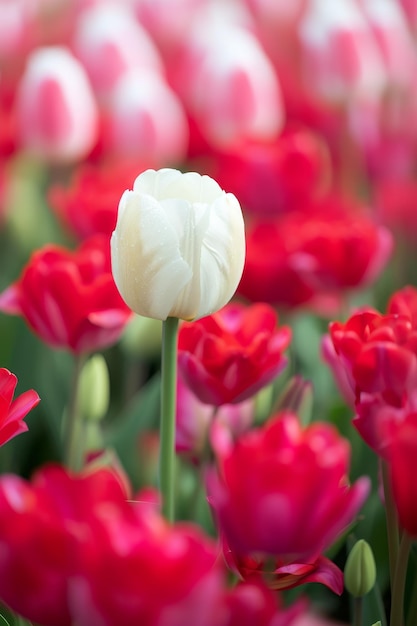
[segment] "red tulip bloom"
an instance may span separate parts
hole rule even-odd
[[[95,536],[93,521],[105,511],[109,519],[113,519],[115,506],[125,502],[128,496],[119,477],[109,469],[98,470],[78,477],[68,474],[64,468],[50,465],[44,468],[35,475],[30,483],[15,475],[3,475],[0,480],[0,599],[12,609],[31,621],[48,626],[70,626],[73,622],[70,594],[70,584],[74,576],[80,575],[80,555],[87,559]]]
[[[113,163],[107,166],[100,166],[84,165],[77,168],[68,187],[57,184],[50,188],[48,196],[50,203],[64,225],[68,228],[81,240],[97,234],[111,235],[116,225],[118,203],[122,193],[131,186],[133,181],[137,175],[138,165],[137,161],[133,163]]]
[[[179,373],[201,402],[217,406],[230,403],[239,403],[255,394],[261,388],[273,380],[285,366],[287,361],[282,354],[291,341],[291,331],[289,327],[277,328],[277,314],[271,307],[265,304],[258,303],[248,307],[238,304],[229,304],[217,313],[191,323],[185,323],[180,327],[178,346],[178,361]]]
[[[376,452],[384,454],[389,443],[391,424],[402,420],[408,412],[417,410],[417,290],[409,286],[393,295],[388,306],[388,312],[384,315],[373,310],[360,311],[351,316],[346,323],[334,322],[330,325],[330,337],[324,340],[324,357],[332,369],[345,397],[350,398],[356,410],[354,424],[363,438]]]
[[[204,536],[200,529],[191,525],[179,524],[170,527],[151,506],[129,505],[120,506],[110,518],[105,513],[95,520],[94,527],[96,537],[92,556],[86,560],[82,575],[74,582],[73,591],[75,600],[73,608],[74,623],[83,626],[98,624],[105,626],[118,626],[122,623],[128,626],[160,626],[181,626],[185,624],[198,624],[202,626],[222,625],[218,615],[224,585],[223,571],[215,543]]]
[[[393,491],[394,498],[401,526],[413,537],[417,537],[417,486],[415,478],[415,464],[417,452],[417,412],[407,414],[408,415],[392,429],[389,449],[387,456]]]
[[[34,253],[24,269],[20,279],[0,295],[0,310],[8,313],[22,315],[35,333],[53,347],[69,349],[76,353],[96,350],[109,346],[118,339],[131,315],[130,311],[122,300],[115,285],[110,266],[109,240],[105,236],[87,240],[74,252],[55,245],[47,245]]]
[[[253,430],[241,436],[232,449],[219,457],[217,470],[212,469],[208,476],[208,497],[220,530],[235,558],[253,557],[257,559],[278,560],[280,567],[293,564],[314,564],[323,552],[329,547],[354,519],[367,496],[370,485],[367,477],[360,478],[353,486],[349,486],[347,475],[349,467],[350,445],[330,424],[316,422],[304,429],[295,415],[290,412],[278,415],[261,428]]]
[[[40,399],[37,393],[33,390],[26,391],[17,398],[13,399],[14,394],[17,383],[17,377],[5,368],[0,368],[0,446],[3,445],[15,436],[28,430],[26,423],[23,420],[27,413],[39,403]]]
[[[285,129],[278,139],[273,142],[252,143],[243,149],[215,154],[212,175],[224,189],[228,189],[237,196],[243,208],[255,215],[275,215],[297,209],[305,210],[315,198],[321,197],[328,188],[331,179],[330,158],[326,145],[322,138],[305,128]]]
[[[327,311],[346,290],[359,288],[374,281],[386,264],[392,250],[392,237],[388,230],[374,223],[368,216],[332,203],[341,201],[329,198],[319,206],[308,211],[296,211],[271,221],[257,221],[248,227],[246,240],[247,246],[246,263],[238,291],[251,301],[262,301],[290,307],[305,305]]]
[[[133,500],[123,477],[110,468],[87,470],[78,475],[71,474],[63,467],[52,465],[42,468],[29,483],[16,475],[0,476],[0,600],[28,620],[47,626],[93,625],[118,626],[122,623],[128,626],[177,626],[197,623],[202,626],[226,626],[220,611],[223,600],[224,573],[216,545],[197,528],[187,524],[170,525],[158,514],[155,502]]]

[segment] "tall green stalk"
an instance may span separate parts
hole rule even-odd
[[[176,405],[177,363],[177,344],[179,319],[170,317],[163,322],[162,339],[161,384],[160,444],[159,463],[159,484],[162,497],[162,513],[168,521],[173,522],[175,517],[175,509],[174,505],[175,495],[175,427]]]
[[[392,584],[391,609],[390,626],[403,626],[404,620],[404,594],[409,556],[412,543],[412,539],[405,530],[402,537],[398,554],[394,579]]]

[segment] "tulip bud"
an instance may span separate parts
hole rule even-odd
[[[375,562],[372,550],[369,544],[365,540],[360,540],[356,542],[349,555],[344,569],[345,586],[349,593],[354,597],[360,597],[365,595],[371,591],[375,583],[376,577],[376,569]]]
[[[132,310],[141,315],[162,320],[172,317],[190,320],[206,316],[222,308],[233,296],[242,275],[245,256],[245,242],[243,217],[239,203],[233,194],[225,193],[213,179],[194,172],[182,173],[177,170],[165,168],[158,171],[148,169],[136,179],[132,191],[126,191],[120,201],[116,227],[111,239],[112,271],[115,282],[123,299]]]
[[[81,413],[86,420],[98,421],[104,417],[108,409],[109,403],[109,376],[105,358],[100,354],[96,354],[89,359],[84,366],[81,375],[79,391],[79,402]]]
[[[27,67],[19,85],[17,97],[17,107],[18,129],[23,146],[37,155],[48,160],[68,161],[80,159],[87,155],[96,141],[98,129],[98,114],[94,96],[84,68],[65,47],[52,47],[38,48],[30,55]]]

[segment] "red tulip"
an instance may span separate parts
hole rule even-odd
[[[85,239],[98,233],[110,236],[116,225],[118,204],[121,196],[125,189],[129,188],[137,175],[138,167],[138,162],[117,162],[102,166],[85,165],[77,167],[68,187],[64,187],[57,183],[50,188],[48,195],[49,202],[65,226],[71,230],[79,239]]]
[[[87,469],[80,475],[72,475],[63,467],[52,465],[43,468],[28,482],[17,476],[5,475],[0,478],[0,600],[28,620],[47,626],[69,626],[74,623],[84,626],[119,626],[121,622],[127,626],[179,626],[196,623],[202,626],[226,626],[222,612],[224,574],[216,545],[196,527],[185,524],[171,526],[159,515],[155,502],[146,498],[133,501],[123,476],[111,468]]]
[[[190,323],[185,323],[180,327],[178,346],[178,361],[179,373],[201,402],[217,406],[230,403],[239,403],[247,399],[275,378],[287,363],[282,354],[291,341],[291,330],[287,327],[277,328],[277,316],[275,311],[266,304],[258,303],[247,307],[239,304],[229,304],[215,314]]]
[[[413,537],[417,537],[417,484],[415,478],[415,464],[417,452],[417,411],[409,414],[392,430],[387,460],[388,460],[394,498],[401,526]]]
[[[7,369],[1,367],[0,372],[0,446],[3,445],[15,436],[28,430],[26,423],[23,420],[27,413],[39,403],[40,399],[37,393],[33,390],[26,391],[17,398],[13,399],[14,394],[17,383],[17,377]]]
[[[220,530],[233,554],[238,558],[252,556],[258,559],[279,560],[281,567],[285,565],[314,563],[352,521],[366,498],[370,487],[369,481],[365,476],[349,487],[347,475],[349,467],[350,445],[330,424],[316,422],[303,429],[294,413],[284,413],[278,415],[261,428],[249,432],[241,436],[232,449],[219,457],[217,470],[212,469],[208,476],[208,497]]]
[[[379,216],[382,222],[391,228],[402,237],[404,237],[411,243],[415,244],[416,240],[417,226],[417,215],[415,209],[417,202],[417,183],[413,178],[399,179],[383,180],[376,185],[376,205]]]
[[[331,178],[331,167],[329,151],[323,139],[306,128],[286,128],[278,139],[273,142],[251,143],[244,149],[213,154],[214,164],[212,174],[222,187],[229,190],[237,196],[244,209],[259,216],[264,215],[272,216],[297,209],[305,210],[306,205],[310,206],[311,200],[322,196],[328,189]]]
[[[131,315],[131,311],[126,307],[117,290],[112,277],[110,266],[109,241],[105,236],[87,240],[74,252],[55,245],[48,245],[34,253],[22,273],[21,278],[0,295],[0,310],[9,313],[22,315],[32,329],[44,341],[54,347],[69,349],[76,353],[97,350],[110,345],[118,339]]]
[[[409,286],[393,295],[388,306],[388,312],[384,315],[373,310],[360,311],[351,316],[346,323],[334,322],[330,324],[330,337],[324,340],[324,356],[334,373],[335,377],[345,396],[355,408],[356,414],[353,423],[365,441],[379,454],[385,454],[390,441],[391,425],[403,420],[407,413],[417,410],[417,395],[415,391],[417,382],[417,290]]]
[[[297,211],[270,221],[257,221],[247,228],[247,244],[246,263],[238,291],[253,302],[258,300],[291,307],[304,304],[327,310],[329,297],[338,298],[348,289],[359,288],[374,281],[386,264],[392,250],[392,238],[388,230],[377,225],[368,217],[344,206],[340,199],[327,198],[318,206],[307,211]]]
[[[110,518],[105,514],[96,518],[94,525],[96,539],[92,556],[85,562],[82,575],[75,580],[73,588],[74,598],[73,612],[74,622],[82,626],[101,624],[105,626],[119,626],[121,622],[127,626],[181,626],[185,624],[197,624],[207,626],[221,625],[221,621],[217,621],[223,586],[223,571],[215,543],[204,536],[199,528],[188,525],[169,526],[151,506],[129,505],[125,503]]]
[[[69,591],[71,578],[80,574],[80,554],[87,559],[91,551],[90,547],[95,536],[92,521],[104,512],[113,520],[115,504],[124,503],[128,496],[118,476],[112,470],[101,470],[78,477],[70,476],[65,469],[57,466],[47,466],[36,474],[30,483],[15,475],[3,475],[0,480],[0,599],[13,610],[30,620],[48,626],[70,626],[72,622]]]

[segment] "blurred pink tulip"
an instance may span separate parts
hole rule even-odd
[[[85,157],[93,147],[97,137],[97,109],[93,93],[84,68],[65,47],[44,47],[36,50],[29,56],[27,66],[18,88],[17,99],[17,125],[22,146],[37,156],[49,161],[74,161]]]
[[[376,42],[381,53],[388,76],[388,84],[406,87],[416,70],[417,56],[411,32],[401,5],[395,0],[359,0],[363,12],[370,27],[374,34]]]
[[[202,403],[187,385],[178,376],[177,387],[176,439],[176,448],[177,452],[190,458],[193,462],[198,462],[204,458],[204,453],[211,447],[218,451],[224,445],[231,446],[234,439],[247,430],[252,425],[255,415],[253,398],[237,404],[228,404],[217,407]]]
[[[188,127],[186,117],[181,103],[174,91],[168,85],[162,75],[154,71],[131,71],[124,75],[119,81],[113,93],[109,113],[109,123],[108,148],[123,156],[142,159],[152,167],[160,167],[167,164],[174,164],[184,158],[187,150],[188,142]]]
[[[299,34],[301,42],[303,71],[305,84],[319,97],[329,101],[343,102],[359,97],[379,98],[386,84],[386,76],[382,58],[373,33],[357,5],[350,0],[340,0],[331,4],[326,0],[309,0],[307,9],[299,24]]]
[[[168,63],[174,59],[175,53],[189,34],[194,21],[200,13],[201,9],[205,7],[210,0],[131,0],[131,3],[140,22],[151,35],[156,42],[159,49]]]
[[[186,48],[179,66],[177,77],[177,87],[191,115],[197,122],[204,137],[214,146],[229,148],[238,145],[247,140],[272,140],[277,137],[284,123],[284,110],[279,81],[272,64],[256,37],[247,30],[242,27],[212,24],[210,28],[197,28],[192,39],[186,42]]]
[[[107,4],[103,3],[83,12],[79,20],[74,37],[73,45],[76,56],[81,60],[88,74],[96,94],[100,97],[107,97],[118,80],[125,72],[134,69],[149,68],[162,71],[163,67],[159,52],[145,29],[136,21],[133,13],[123,4]]]

